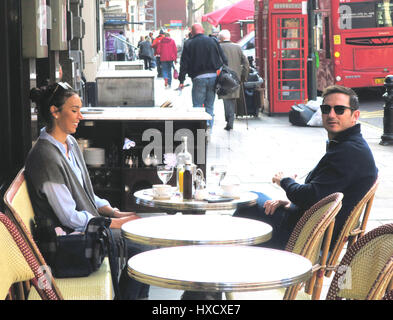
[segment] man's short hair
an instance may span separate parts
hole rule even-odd
[[[220,31],[218,35],[220,41],[221,40],[230,40],[231,36],[231,34],[229,30],[225,29],[224,29]]]
[[[359,109],[359,100],[357,95],[353,89],[338,85],[333,85],[328,87],[323,91],[322,96],[324,102],[326,100],[325,99],[328,95],[336,93],[340,93],[348,95],[350,99],[349,98],[350,107],[351,107],[356,110]]]

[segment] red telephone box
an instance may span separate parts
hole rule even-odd
[[[296,103],[303,103],[307,98],[307,68],[308,40],[307,1],[293,0],[260,0],[258,8],[259,13],[255,15],[257,19],[261,19],[263,22],[257,21],[256,25],[259,29],[257,32],[256,45],[257,56],[260,74],[265,78],[265,89],[269,103],[269,114],[282,113],[288,113],[292,105]]]

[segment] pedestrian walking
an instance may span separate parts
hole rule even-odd
[[[227,57],[228,61],[228,67],[234,71],[235,71],[239,79],[243,81],[247,78],[249,71],[249,62],[247,58],[242,51],[240,45],[231,42],[231,34],[229,30],[225,29],[219,32],[218,37],[222,49]],[[218,99],[223,99],[224,105],[225,115],[225,119],[227,123],[224,129],[228,131],[233,129],[234,119],[235,115],[236,99],[240,98],[240,91],[241,87],[233,92],[223,96],[218,95]]]
[[[159,44],[164,37],[165,36],[165,32],[162,30],[160,30],[158,37],[153,40],[152,45],[154,51],[155,61],[156,59],[157,73],[157,77],[162,77],[162,72],[160,56],[157,52],[157,49]]]
[[[171,38],[169,33],[165,33],[165,35],[158,45],[157,52],[160,56],[161,67],[162,69],[162,73],[164,80],[165,88],[170,88],[172,81],[172,69],[177,60],[177,49],[175,41]]]
[[[118,36],[115,39],[114,44],[116,56],[116,60],[119,61],[125,61],[126,52],[127,52],[126,38],[124,35],[123,31],[120,31]]]
[[[140,42],[139,47],[139,54],[140,58],[144,60],[144,66],[145,70],[152,70],[152,63],[151,65],[152,60],[154,57],[154,55],[150,39],[148,36],[146,36],[144,41]]]
[[[179,83],[179,89],[183,89],[186,73],[192,80],[192,95],[193,107],[205,107],[206,112],[210,114],[212,118],[207,124],[210,132],[214,122],[214,111],[215,89],[216,80],[217,76],[217,72],[223,64],[228,64],[227,59],[221,47],[216,39],[205,35],[202,25],[197,23],[192,26],[192,39],[185,41],[180,63]]]

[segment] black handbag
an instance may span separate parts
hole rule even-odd
[[[88,223],[85,233],[69,234],[61,236],[57,236],[55,231],[49,220],[45,219],[45,223],[41,220],[37,219],[37,233],[39,239],[37,243],[55,278],[85,277],[96,271],[100,268],[105,257],[108,255],[110,266],[113,286],[115,294],[115,299],[121,299],[120,294],[118,281],[120,268],[119,263],[119,251],[123,254],[126,250],[123,248],[118,248],[114,241],[112,233],[109,227],[111,222],[111,218],[101,217],[93,217]],[[125,247],[125,241],[121,241],[120,247]]]
[[[314,112],[311,108],[306,105],[302,104],[298,104],[300,105],[293,105],[289,113],[289,122],[296,126],[307,126],[308,121],[310,120],[314,113]]]
[[[238,89],[240,86],[240,81],[235,71],[234,71],[224,64],[220,69],[219,75],[217,77],[216,89],[218,95],[226,95],[231,93]]]
[[[223,96],[231,93],[237,90],[240,86],[240,80],[235,71],[230,68],[226,65],[225,65],[219,49],[218,48],[218,52],[222,65],[218,71],[218,76],[217,76],[215,85],[216,91],[219,96]],[[221,45],[217,42],[216,41],[217,47]]]

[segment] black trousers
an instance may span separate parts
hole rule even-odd
[[[268,241],[258,246],[284,250],[287,244],[291,234],[300,218],[302,217],[304,211],[292,204],[289,209],[282,207],[277,208],[273,215],[266,215],[263,206],[266,201],[272,199],[264,194],[255,192],[258,196],[257,204],[252,207],[237,209],[232,216],[238,217],[242,217],[256,220],[264,222],[272,226],[273,229],[272,238]]]
[[[146,56],[142,56],[142,58],[144,61],[144,69],[147,70],[151,70],[151,58]]]
[[[125,61],[125,53],[117,53],[117,59],[115,60],[120,61]]]
[[[157,72],[157,77],[162,77],[162,72],[161,61],[159,56],[154,57],[156,58]]]
[[[137,281],[129,276],[127,270],[127,262],[121,273],[119,280],[119,287],[121,295],[122,300],[130,300],[143,299],[148,297],[150,286]],[[126,240],[127,250],[127,261],[133,256],[139,253],[143,252],[147,250],[154,249],[154,247],[145,246],[136,244],[130,241]],[[112,229],[112,233],[116,242],[120,242],[122,237],[120,229]]]

